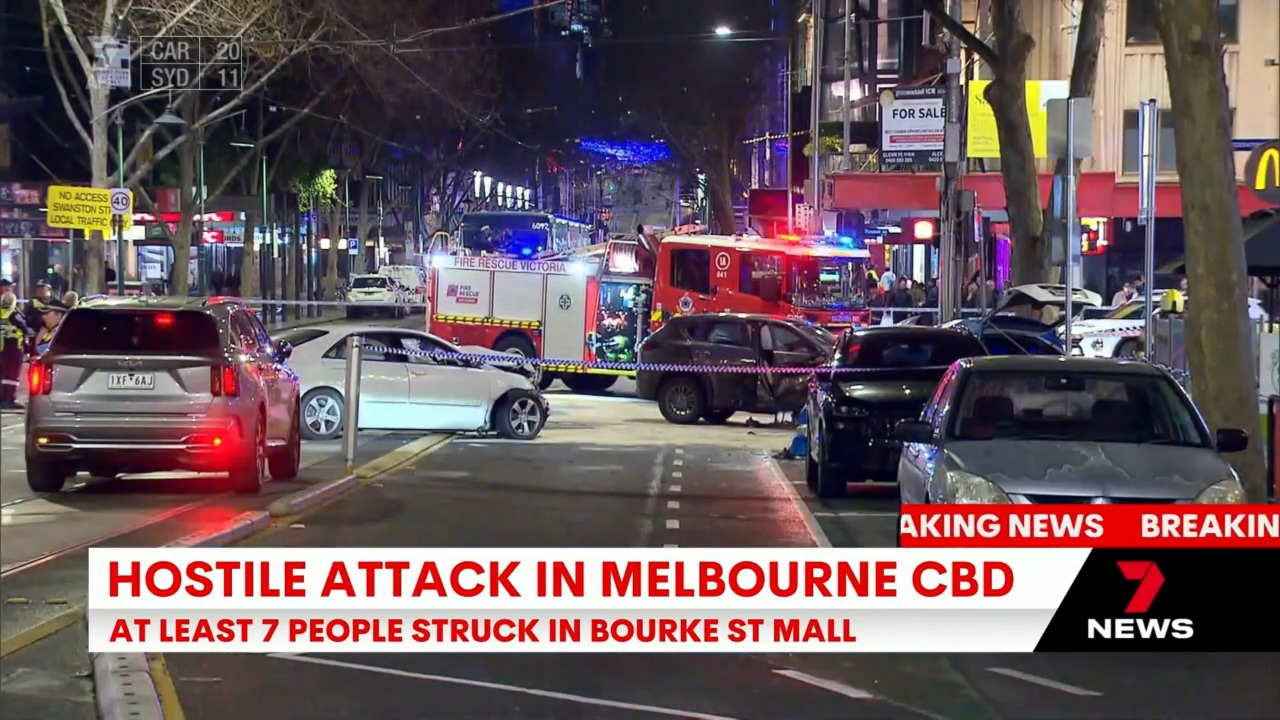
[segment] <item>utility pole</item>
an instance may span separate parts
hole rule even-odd
[[[941,229],[939,266],[939,316],[943,323],[958,317],[962,276],[959,260],[961,256],[960,239],[964,236],[960,231],[959,222],[963,212],[961,205],[965,167],[967,163],[963,125],[964,90],[961,84],[961,75],[963,68],[960,38],[954,33],[949,33],[946,73],[944,164],[941,193]],[[948,13],[957,24],[964,22],[962,0],[948,0]]]
[[[793,163],[792,102],[793,87],[792,68],[792,58],[793,54],[791,21],[785,25],[787,34],[786,41],[784,108],[784,129],[786,153],[784,173],[785,180],[787,217],[787,233],[795,233],[795,221]],[[677,193],[677,215],[679,211],[678,191]]]
[[[822,68],[824,56],[825,6],[824,0],[812,0],[812,18],[814,39],[813,43],[814,53],[812,63],[811,88],[811,122],[810,134],[811,160],[812,208],[816,234],[823,235],[822,208],[822,162],[820,134],[822,99]]]

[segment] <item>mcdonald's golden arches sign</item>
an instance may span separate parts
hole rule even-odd
[[[1280,140],[1273,140],[1255,148],[1250,155],[1246,164],[1244,181],[1251,187],[1256,196],[1264,202],[1280,206]]]

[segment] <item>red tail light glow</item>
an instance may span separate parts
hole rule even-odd
[[[229,365],[211,367],[211,394],[216,397],[239,397],[239,381],[235,366]]]
[[[31,395],[48,395],[52,392],[53,378],[53,371],[52,367],[40,362],[32,362],[29,367],[28,375],[29,387]]]
[[[155,324],[159,327],[169,327],[173,325],[174,321],[174,316],[170,313],[160,313],[155,316]]]

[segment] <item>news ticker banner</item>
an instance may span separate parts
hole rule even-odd
[[[1249,613],[1272,595],[1280,549],[921,548],[917,549],[664,549],[284,549],[92,548],[90,554],[88,617],[90,652],[315,653],[729,652],[733,653],[1129,651],[1280,651],[1280,626]]]

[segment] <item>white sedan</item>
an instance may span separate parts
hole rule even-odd
[[[343,394],[347,337],[358,336],[364,346],[359,399],[359,429],[473,432],[496,432],[505,439],[532,440],[541,432],[548,414],[548,405],[536,387],[536,374],[523,364],[503,366],[461,359],[426,357],[415,352],[459,353],[462,349],[423,331],[361,323],[335,322],[319,326],[304,326],[279,332],[274,338],[293,347],[289,363],[299,376],[303,438],[327,441],[341,436],[345,424]]]

